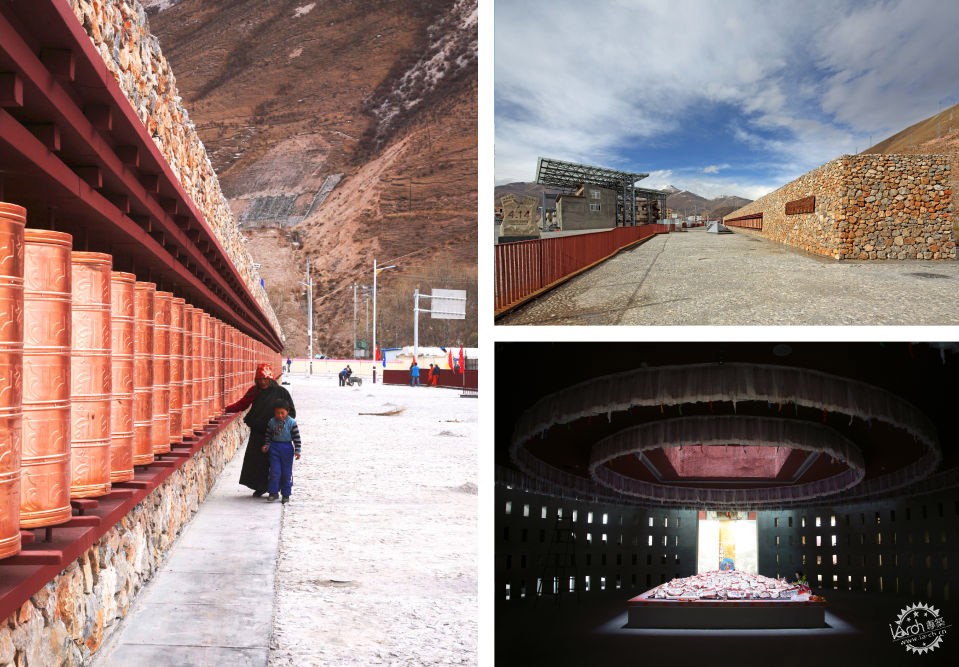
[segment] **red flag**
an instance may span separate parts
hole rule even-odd
[[[465,373],[465,360],[464,349],[465,348],[461,347],[459,353],[459,360],[460,374]]]
[[[453,371],[453,362],[452,351],[451,348],[448,352],[448,368]]]
[[[379,361],[381,357],[380,350],[381,349],[377,346],[375,349],[375,355],[374,359],[375,361]]]

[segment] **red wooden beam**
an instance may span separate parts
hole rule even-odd
[[[14,72],[0,72],[0,107],[23,107],[23,80]]]

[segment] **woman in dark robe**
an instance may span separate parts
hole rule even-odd
[[[274,406],[277,400],[284,399],[289,406],[289,415],[295,418],[296,412],[290,393],[274,381],[271,367],[267,364],[260,364],[255,371],[255,383],[241,399],[225,408],[225,412],[239,412],[249,407],[251,408],[243,420],[251,429],[245,453],[239,482],[253,490],[253,496],[258,497],[266,493],[269,468],[268,455],[262,451],[267,424],[274,413]]]

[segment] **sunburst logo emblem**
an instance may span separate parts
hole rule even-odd
[[[939,647],[949,627],[940,613],[936,608],[920,602],[902,609],[896,622],[888,624],[894,641],[904,646],[908,652],[921,654],[934,650]]]

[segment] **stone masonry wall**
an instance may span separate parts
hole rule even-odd
[[[186,192],[202,214],[275,328],[282,337],[282,332],[228,203],[222,192],[208,155],[178,94],[175,78],[168,62],[162,54],[157,38],[150,33],[145,11],[137,0],[69,0],[74,13],[100,54],[103,60]]]
[[[234,455],[248,432],[241,419],[236,419],[132,510],[76,561],[72,563],[0,625],[0,665],[33,666],[85,664],[128,612],[137,593],[155,573],[184,526],[191,520],[226,464]]]
[[[755,213],[763,212],[762,232],[735,228],[737,232],[753,234],[813,253],[839,259],[956,259],[956,246],[953,229],[952,193],[949,183],[951,166],[947,156],[931,155],[870,155],[843,156],[812,171],[769,194],[726,216],[725,220]],[[815,212],[807,214],[785,215],[785,203],[811,195],[816,197]]]

